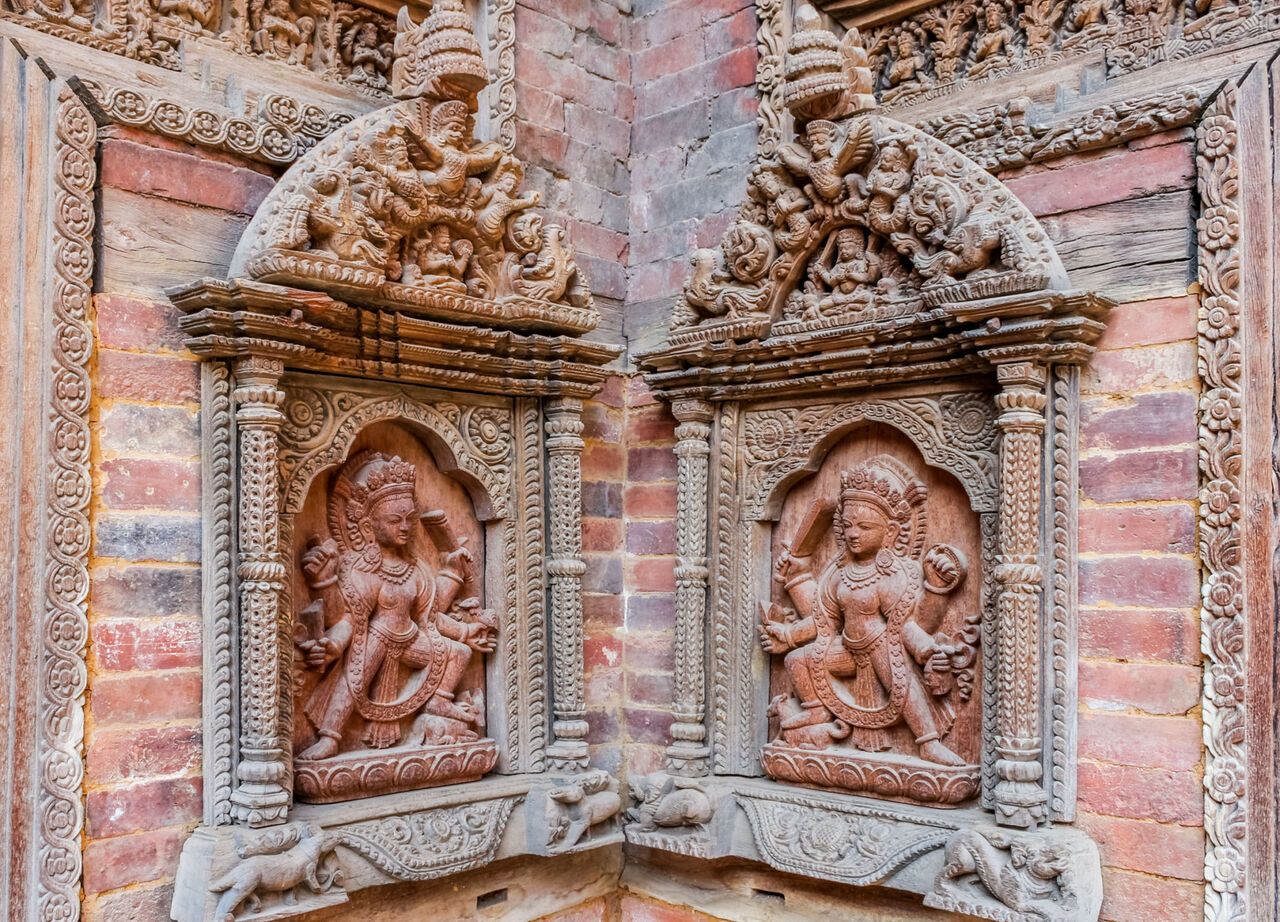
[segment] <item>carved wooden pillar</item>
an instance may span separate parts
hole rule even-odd
[[[575,770],[587,766],[585,703],[583,686],[582,577],[586,570],[582,557],[581,496],[582,402],[578,398],[560,397],[547,401],[546,412],[550,523],[549,557],[547,567],[551,591],[554,701],[553,742],[548,749],[548,757],[553,768]]]
[[[999,824],[1028,828],[1045,820],[1047,796],[1042,784],[1040,685],[1041,680],[1040,621],[1044,576],[1039,557],[1041,545],[1041,494],[1047,370],[1042,364],[1026,361],[998,365],[997,376],[1002,389],[996,396],[1001,444],[1000,550],[995,575],[1000,588],[998,602],[996,702],[997,710],[995,812]]]
[[[282,360],[252,355],[237,361],[235,396],[241,471],[239,510],[239,556],[237,573],[240,583],[241,659],[245,688],[252,691],[242,700],[240,760],[237,770],[239,786],[233,796],[237,818],[253,826],[271,825],[285,821],[290,797],[286,785],[288,752],[281,730],[279,621],[286,574],[279,550],[278,432],[284,420],[281,408],[285,395],[277,386],[284,369]]]
[[[707,539],[707,503],[711,424],[714,414],[713,406],[706,401],[691,399],[672,402],[672,411],[679,424],[676,429],[678,465],[676,595],[675,680],[674,722],[671,727],[672,741],[666,752],[668,765],[672,771],[689,776],[706,775],[709,751],[706,745],[704,657],[706,601],[708,584]]]

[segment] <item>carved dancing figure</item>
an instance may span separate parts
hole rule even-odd
[[[895,87],[916,81],[927,60],[920,47],[918,37],[913,29],[908,26],[904,26],[898,30],[896,37],[896,56],[887,73],[889,86]]]
[[[347,79],[351,82],[377,90],[384,90],[388,85],[387,75],[392,65],[392,42],[381,41],[381,33],[377,23],[370,19],[364,19],[357,22],[344,33],[340,48],[342,60],[350,68]]]
[[[987,0],[983,8],[983,29],[974,41],[972,61],[975,66],[969,71],[976,75],[995,67],[1005,66],[1014,38],[1014,32],[1007,20],[1007,12],[1003,0]]]
[[[785,666],[800,707],[780,721],[782,733],[839,720],[849,725],[852,745],[866,751],[885,751],[890,745],[887,729],[903,723],[912,731],[922,759],[943,765],[962,766],[965,761],[940,741],[955,719],[945,695],[951,686],[952,647],[926,632],[916,621],[925,589],[922,566],[912,545],[921,543],[926,487],[895,459],[881,455],[842,473],[840,493],[833,520],[838,554],[815,579],[809,558],[784,551],[776,565],[776,579],[784,584],[801,617],[789,622],[766,618],[760,629],[761,646],[770,654],[786,654]]]
[[[302,556],[302,566],[315,601],[320,603],[319,621],[309,635],[297,642],[308,668],[325,673],[304,707],[320,739],[300,754],[302,760],[320,760],[339,754],[347,722],[356,714],[364,721],[362,741],[378,750],[400,744],[405,720],[425,708],[425,712],[473,726],[483,720],[470,701],[455,701],[455,693],[473,655],[494,650],[496,621],[491,613],[453,606],[458,593],[473,582],[471,553],[453,538],[443,512],[419,514],[414,497],[416,470],[410,463],[376,452],[364,452],[348,461],[339,476],[330,501],[329,526],[334,538],[315,545]],[[442,555],[440,571],[434,574],[412,551],[412,537],[420,518]]]

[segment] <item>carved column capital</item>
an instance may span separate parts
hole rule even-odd
[[[670,407],[676,419],[677,491],[676,632],[676,686],[671,746],[667,749],[667,762],[671,772],[698,777],[707,773],[709,752],[706,742],[705,714],[704,641],[709,570],[707,557],[708,483],[711,425],[715,412],[714,405],[702,399],[675,400]]]
[[[285,419],[281,408],[285,395],[277,386],[284,369],[280,359],[250,355],[235,362],[235,386],[233,392],[239,436],[240,489],[238,566],[242,657],[241,748],[236,774],[240,784],[232,796],[236,818],[250,825],[261,826],[285,822],[290,798],[285,783],[288,771],[288,746],[281,729],[280,615],[286,574],[279,548],[278,432]]]
[[[586,768],[588,752],[586,738],[588,727],[585,716],[581,582],[587,568],[582,558],[582,510],[581,455],[584,447],[581,399],[559,396],[545,402],[545,416],[550,522],[549,556],[546,564],[551,593],[554,710],[553,731],[554,739],[546,754],[553,769],[580,770]]]
[[[1042,477],[1048,372],[1046,365],[1030,361],[1013,361],[996,366],[1000,390],[995,399],[1000,414],[995,422],[1001,435],[1000,551],[993,576],[999,586],[997,644],[997,711],[995,811],[998,823],[1026,828],[1046,820],[1047,793],[1043,787],[1042,744],[1040,714],[1041,649],[1040,645],[1044,575],[1040,560],[1043,493]]]

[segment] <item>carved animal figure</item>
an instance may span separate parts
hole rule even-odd
[[[589,829],[615,816],[621,808],[621,798],[614,788],[617,782],[603,771],[548,792],[548,844],[557,851],[565,851],[576,845]]]
[[[787,745],[800,749],[821,750],[829,748],[833,743],[847,738],[851,732],[851,726],[840,718],[834,720],[817,724],[787,728],[787,722],[805,716],[805,711],[794,697],[780,694],[773,698],[768,709],[768,716],[778,718],[783,727],[780,736]]]
[[[713,813],[713,804],[697,780],[658,774],[634,780],[631,784],[632,799],[637,802],[630,812],[632,819],[642,831],[652,831],[658,827],[673,828],[702,825],[710,821]]]
[[[336,868],[325,871],[324,860],[339,844],[337,837],[326,833],[313,824],[307,824],[299,830],[296,843],[281,852],[253,853],[247,848],[241,849],[242,861],[222,877],[210,885],[210,892],[221,893],[214,917],[222,922],[235,922],[236,911],[247,901],[253,913],[261,909],[261,896],[266,893],[284,893],[287,900],[296,901],[298,889],[304,884],[315,893],[325,893],[337,881],[340,871]]]
[[[974,830],[960,830],[948,840],[944,853],[944,865],[936,888],[940,890],[958,890],[957,879],[974,874],[992,896],[1010,908],[1036,918],[1043,918],[1075,908],[1076,898],[1070,878],[1070,857],[1052,845],[1036,845],[999,833],[992,834],[989,838]]]

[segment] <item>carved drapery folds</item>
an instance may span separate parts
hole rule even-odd
[[[367,22],[351,18],[346,61],[371,85],[388,80],[399,101],[339,129],[288,170],[245,233],[229,279],[205,279],[171,291],[192,349],[210,362],[206,391],[211,483],[206,584],[211,652],[205,677],[213,720],[207,820],[185,846],[172,911],[181,922],[290,915],[345,901],[349,887],[438,877],[507,856],[578,851],[617,841],[618,784],[603,772],[588,772],[582,650],[581,411],[619,349],[578,340],[597,317],[561,229],[542,225],[515,157],[472,138],[473,116],[488,74],[468,16],[457,1],[438,0],[422,24],[404,18],[392,49]],[[263,48],[283,58],[324,37],[275,28],[267,3],[255,34]],[[227,565],[233,533],[238,557],[234,574]],[[520,834],[505,832],[518,809]]]
[[[670,401],[678,422],[677,691],[668,772],[636,780],[627,834],[633,841],[683,854],[753,857],[781,870],[850,883],[883,883],[927,895],[929,904],[995,919],[1096,919],[1100,897],[1097,849],[1072,827],[1074,772],[1074,624],[1074,369],[1089,358],[1110,303],[1073,289],[1046,233],[1010,191],[956,149],[875,112],[869,61],[855,30],[838,40],[801,6],[774,97],[790,109],[796,136],[763,142],[748,179],[748,199],[717,250],[696,250],[665,348],[639,358],[652,388]],[[995,69],[1012,51],[1007,7],[988,3],[979,56]],[[1079,8],[1078,34],[1109,27],[1106,9]],[[905,60],[894,80],[907,84],[920,35],[898,36]],[[752,830],[750,842],[732,834],[739,815]],[[701,675],[710,658],[710,701]]]

